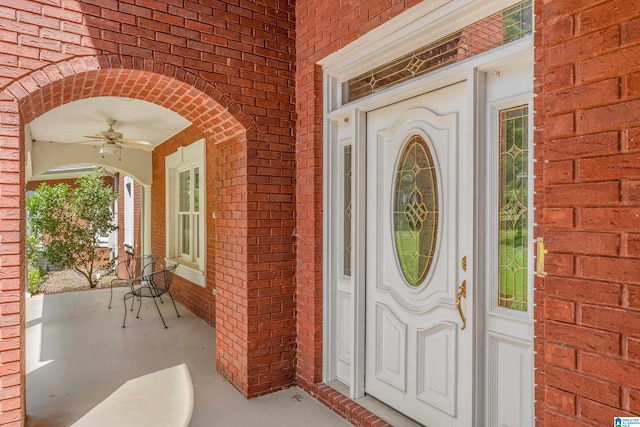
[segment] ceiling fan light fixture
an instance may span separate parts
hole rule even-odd
[[[99,152],[101,155],[108,154],[113,154],[117,152],[119,148],[119,146],[110,144],[104,144],[100,147]]]

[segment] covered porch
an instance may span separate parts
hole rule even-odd
[[[219,375],[215,367],[215,329],[178,304],[181,317],[177,318],[170,303],[161,307],[169,328],[165,330],[152,301],[144,301],[139,320],[129,311],[126,328],[122,328],[123,313],[122,296],[128,288],[114,289],[114,307],[108,310],[109,289],[32,296],[26,299],[27,427],[71,426],[110,396],[119,394],[124,383],[170,368],[186,364],[193,382],[193,414],[189,425],[195,427],[221,425],[246,426],[252,425],[269,426],[303,425],[308,426],[343,426],[349,424],[299,388],[294,387],[259,398],[247,400],[228,382]],[[161,390],[149,390],[151,400]]]

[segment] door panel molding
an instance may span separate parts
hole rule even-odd
[[[514,338],[510,336],[497,333],[488,333],[488,342],[489,378],[488,385],[489,395],[496,396],[496,399],[492,399],[488,409],[489,425],[496,425],[508,427],[516,427],[526,425],[533,419],[533,408],[529,402],[533,400],[531,382],[532,372],[531,372],[533,348],[531,342]]]
[[[428,328],[417,330],[418,365],[417,398],[440,409],[451,416],[457,416],[457,368],[456,364],[458,359],[458,328],[456,323],[450,322],[439,322]],[[437,348],[440,352],[431,355],[435,360],[427,360],[429,348]]]
[[[406,392],[407,388],[406,356],[407,350],[407,324],[403,322],[396,316],[391,308],[384,304],[376,304],[376,332],[378,335],[376,338],[376,352],[375,356],[376,364],[376,377],[385,382],[395,387],[402,392]]]

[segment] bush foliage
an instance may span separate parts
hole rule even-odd
[[[104,185],[101,175],[103,171],[99,170],[94,174],[81,177],[76,181],[77,186],[73,188],[63,182],[52,187],[44,183],[39,186],[32,197],[27,200],[27,209],[30,215],[28,240],[33,247],[41,246],[43,256],[53,264],[61,268],[71,268],[85,277],[91,287],[95,287],[94,271],[101,266],[101,261],[96,249],[101,235],[107,235],[118,228],[113,223],[111,207],[117,197],[117,193]]]

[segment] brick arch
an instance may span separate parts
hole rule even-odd
[[[47,66],[35,71],[6,87],[0,95],[5,99],[16,101],[22,123],[28,123],[44,113],[63,104],[80,99],[101,96],[114,96],[134,98],[154,103],[180,114],[199,128],[205,136],[216,142],[221,142],[241,133],[246,129],[258,127],[252,117],[244,113],[238,104],[212,84],[185,70],[158,61],[146,60],[120,55],[104,55],[76,58]]]
[[[65,103],[90,97],[105,96],[129,97],[154,103],[181,115],[192,123],[221,154],[216,158],[217,170],[223,164],[235,164],[233,168],[216,177],[216,190],[221,201],[217,206],[218,219],[215,241],[228,241],[247,234],[247,228],[237,224],[239,216],[248,216],[246,201],[222,202],[226,194],[245,194],[247,190],[247,171],[248,141],[254,141],[260,131],[254,119],[227,95],[210,83],[189,72],[164,63],[116,55],[75,58],[47,66],[22,77],[10,84],[0,88],[0,171],[0,184],[3,190],[0,194],[0,239],[3,245],[3,256],[0,262],[1,303],[10,305],[15,314],[4,319],[3,334],[11,332],[11,342],[5,342],[3,352],[11,352],[13,363],[12,386],[0,385],[7,398],[0,397],[1,403],[9,399],[16,409],[0,415],[0,425],[7,421],[21,423],[26,419],[25,362],[24,335],[24,308],[26,273],[24,248],[25,236],[25,208],[24,204],[26,156],[24,126],[39,116]],[[240,376],[231,382],[246,394],[246,364],[247,354],[230,358],[222,354],[235,336],[233,330],[226,335],[218,333],[217,368],[229,377],[236,364],[241,366]],[[216,253],[214,263],[217,267],[226,263],[226,258],[234,258],[234,269],[225,269],[229,277],[240,277],[242,285],[247,282],[246,247],[240,247],[241,255]],[[223,292],[216,299],[216,306],[225,306],[227,298]],[[215,279],[219,288],[232,286],[224,281],[226,277]],[[235,292],[243,292],[244,288],[240,286]]]

